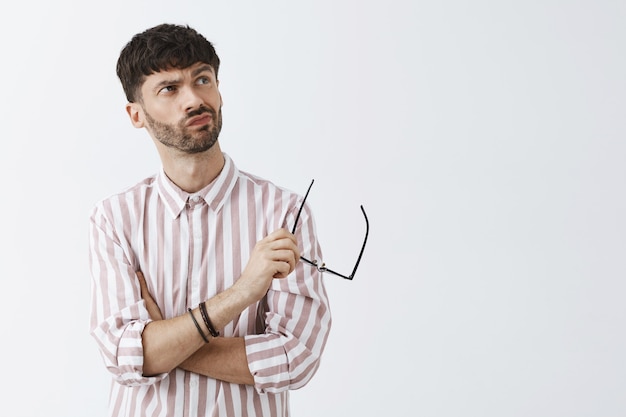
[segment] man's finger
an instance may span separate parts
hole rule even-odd
[[[141,294],[141,297],[145,299],[147,297],[151,297],[149,293],[145,279],[141,271],[137,271],[136,274],[139,281]]]
[[[277,262],[277,271],[273,276],[273,278],[284,278],[288,276],[291,273],[292,269],[290,263],[286,262],[282,261],[284,262]]]
[[[140,284],[141,296],[145,303],[150,316],[154,320],[161,320],[162,316],[161,312],[158,306],[152,297],[148,290],[146,281],[140,270],[136,274]]]

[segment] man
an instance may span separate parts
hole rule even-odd
[[[310,259],[322,259],[312,215],[306,203],[297,222],[302,197],[262,179],[239,170],[230,157],[221,151],[218,139],[222,123],[222,98],[218,88],[219,59],[211,43],[189,26],[162,24],[134,36],[121,52],[116,69],[128,101],[126,110],[134,127],[147,129],[161,158],[161,172],[97,204],[90,218],[90,263],[92,275],[92,308],[90,328],[113,380],[110,398],[110,416],[289,416],[289,390],[303,387],[317,371],[331,325],[330,311],[322,277],[316,268],[299,261],[300,255]],[[288,231],[297,223],[294,234]]]

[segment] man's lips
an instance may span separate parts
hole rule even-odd
[[[203,113],[203,114],[193,117],[187,122],[187,126],[199,126],[204,125],[208,123],[212,120],[212,116],[208,113]]]

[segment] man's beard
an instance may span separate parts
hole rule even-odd
[[[168,147],[176,149],[182,152],[191,154],[204,152],[212,147],[217,142],[222,125],[222,116],[221,107],[218,114],[211,108],[202,107],[197,110],[188,113],[187,116],[175,125],[157,121],[151,117],[144,107],[143,111],[146,117],[147,126],[157,140]],[[207,112],[211,115],[212,127],[209,124],[204,126],[194,132],[190,132],[186,125],[187,120]]]

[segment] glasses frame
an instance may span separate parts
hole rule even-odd
[[[366,226],[366,231],[363,243],[360,250],[357,260],[351,274],[349,275],[345,275],[328,268],[325,263],[317,260],[313,261],[300,256],[300,260],[316,268],[319,272],[323,273],[326,272],[348,280],[353,280],[354,277],[364,252],[369,232],[369,221],[363,206],[361,204],[360,208],[365,220]],[[310,191],[314,182],[313,178],[309,186],[299,209],[295,221],[292,232],[294,234],[297,227],[300,216]]]

